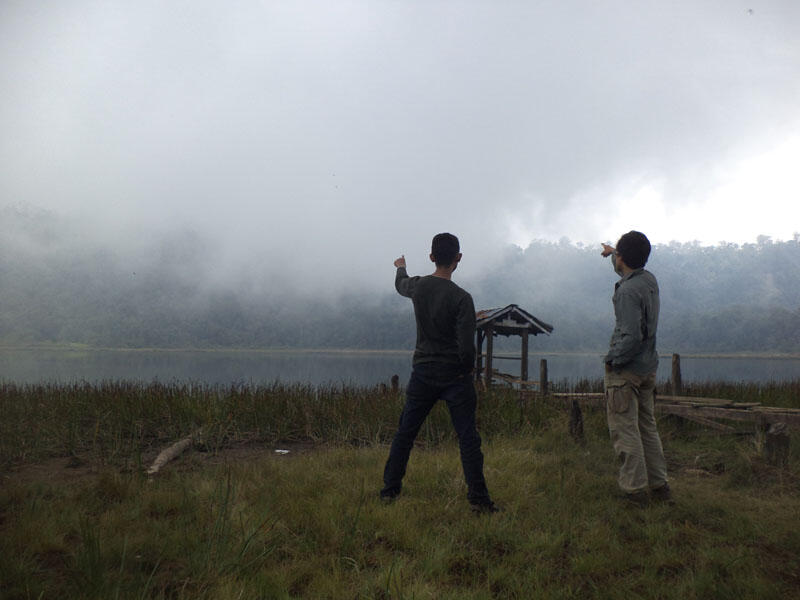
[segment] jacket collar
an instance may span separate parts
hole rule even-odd
[[[615,285],[615,290],[623,283],[628,280],[632,279],[632,278],[642,274],[644,272],[644,268],[642,267],[633,270],[629,273],[621,278]]]

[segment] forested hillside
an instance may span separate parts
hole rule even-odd
[[[410,302],[393,293],[391,265],[387,269],[385,292],[341,292],[321,298],[270,289],[269,283],[246,271],[226,285],[210,281],[208,269],[210,241],[190,231],[151,236],[139,247],[99,242],[76,225],[47,213],[9,208],[0,210],[0,344],[79,343],[107,347],[257,347],[413,348],[414,325]],[[800,352],[800,235],[791,240],[777,242],[763,237],[757,244],[704,246],[674,243],[655,247],[648,267],[659,278],[663,306],[658,345],[664,351],[699,352]],[[552,336],[532,342],[538,350],[600,351],[608,341],[613,318],[610,300],[616,278],[607,259],[600,258],[599,247],[536,241],[524,250],[512,246],[499,250],[495,265],[476,280],[455,280],[473,294],[477,309],[516,303],[555,327]]]

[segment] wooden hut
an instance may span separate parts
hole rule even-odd
[[[554,330],[552,326],[535,317],[515,304],[511,304],[503,308],[481,310],[476,313],[476,364],[475,375],[477,380],[483,375],[487,388],[495,377],[510,383],[518,383],[523,387],[535,383],[528,380],[528,341],[530,335],[549,334]],[[517,335],[521,337],[521,357],[494,356],[494,349],[493,338],[499,335],[508,336]],[[521,361],[520,378],[493,369],[493,363],[495,359],[517,360]],[[486,353],[482,353],[484,340],[486,344]]]

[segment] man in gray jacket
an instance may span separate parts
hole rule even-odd
[[[664,455],[654,416],[654,392],[658,355],[656,349],[656,335],[660,305],[658,284],[653,274],[644,269],[651,250],[650,241],[639,231],[631,231],[621,236],[616,248],[603,244],[602,257],[611,256],[614,268],[621,278],[615,285],[613,300],[616,322],[609,349],[605,357],[605,383],[608,426],[615,451],[620,461],[618,483],[628,500],[638,505],[646,505],[650,499],[671,501]]]

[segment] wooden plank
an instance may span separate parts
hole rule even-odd
[[[713,405],[723,406],[736,404],[738,402],[728,399],[710,398],[686,396],[678,396],[657,394],[656,399],[657,402],[680,403],[688,404]],[[747,403],[757,405],[760,403]]]
[[[508,383],[525,385],[528,386],[538,386],[538,381],[527,380],[523,380],[516,376],[509,374],[500,372],[496,370],[493,370],[493,378],[500,379]]]
[[[736,428],[732,426],[723,424],[713,420],[698,416],[692,416],[680,415],[686,419],[722,432],[733,433],[737,432]]]
[[[772,423],[784,422],[795,427],[800,427],[800,413],[774,410],[766,411],[756,408],[747,410],[705,406],[690,406],[678,404],[657,403],[655,407],[657,411],[687,417],[696,416],[716,418],[738,421]]]
[[[677,415],[721,431],[734,432],[736,428],[710,420],[717,419],[764,424],[783,423],[794,428],[800,428],[800,409],[773,407],[764,407],[757,403],[741,403],[723,399],[677,396],[664,396],[658,395],[655,408],[658,412]],[[603,393],[557,392],[549,396],[569,402],[575,399],[597,406],[603,403],[605,397]],[[528,397],[540,395],[533,392],[522,392]]]
[[[719,402],[714,400],[710,401],[702,401],[696,400],[685,402],[674,397],[675,399],[666,401],[671,404],[680,404],[688,406],[698,407],[709,406],[707,407],[728,408],[748,409],[760,406],[760,403],[739,403],[730,401],[726,402]],[[664,400],[659,397],[655,402],[663,402]]]
[[[757,420],[754,412],[747,410],[729,409],[714,407],[691,406],[687,405],[658,403],[655,407],[656,411],[687,417],[696,416],[718,418],[724,418],[730,420],[751,422]]]
[[[516,383],[520,381],[519,378],[514,376],[510,374],[500,372],[497,370],[493,370],[492,377],[496,379],[500,379],[509,383]]]
[[[549,397],[559,400],[563,400],[565,404],[570,405],[575,400],[579,400],[582,404],[595,407],[604,406],[605,402],[605,395],[596,393],[553,393]]]
[[[497,329],[529,329],[530,325],[527,323],[520,323],[513,320],[507,320],[499,321],[495,320],[494,327]]]

